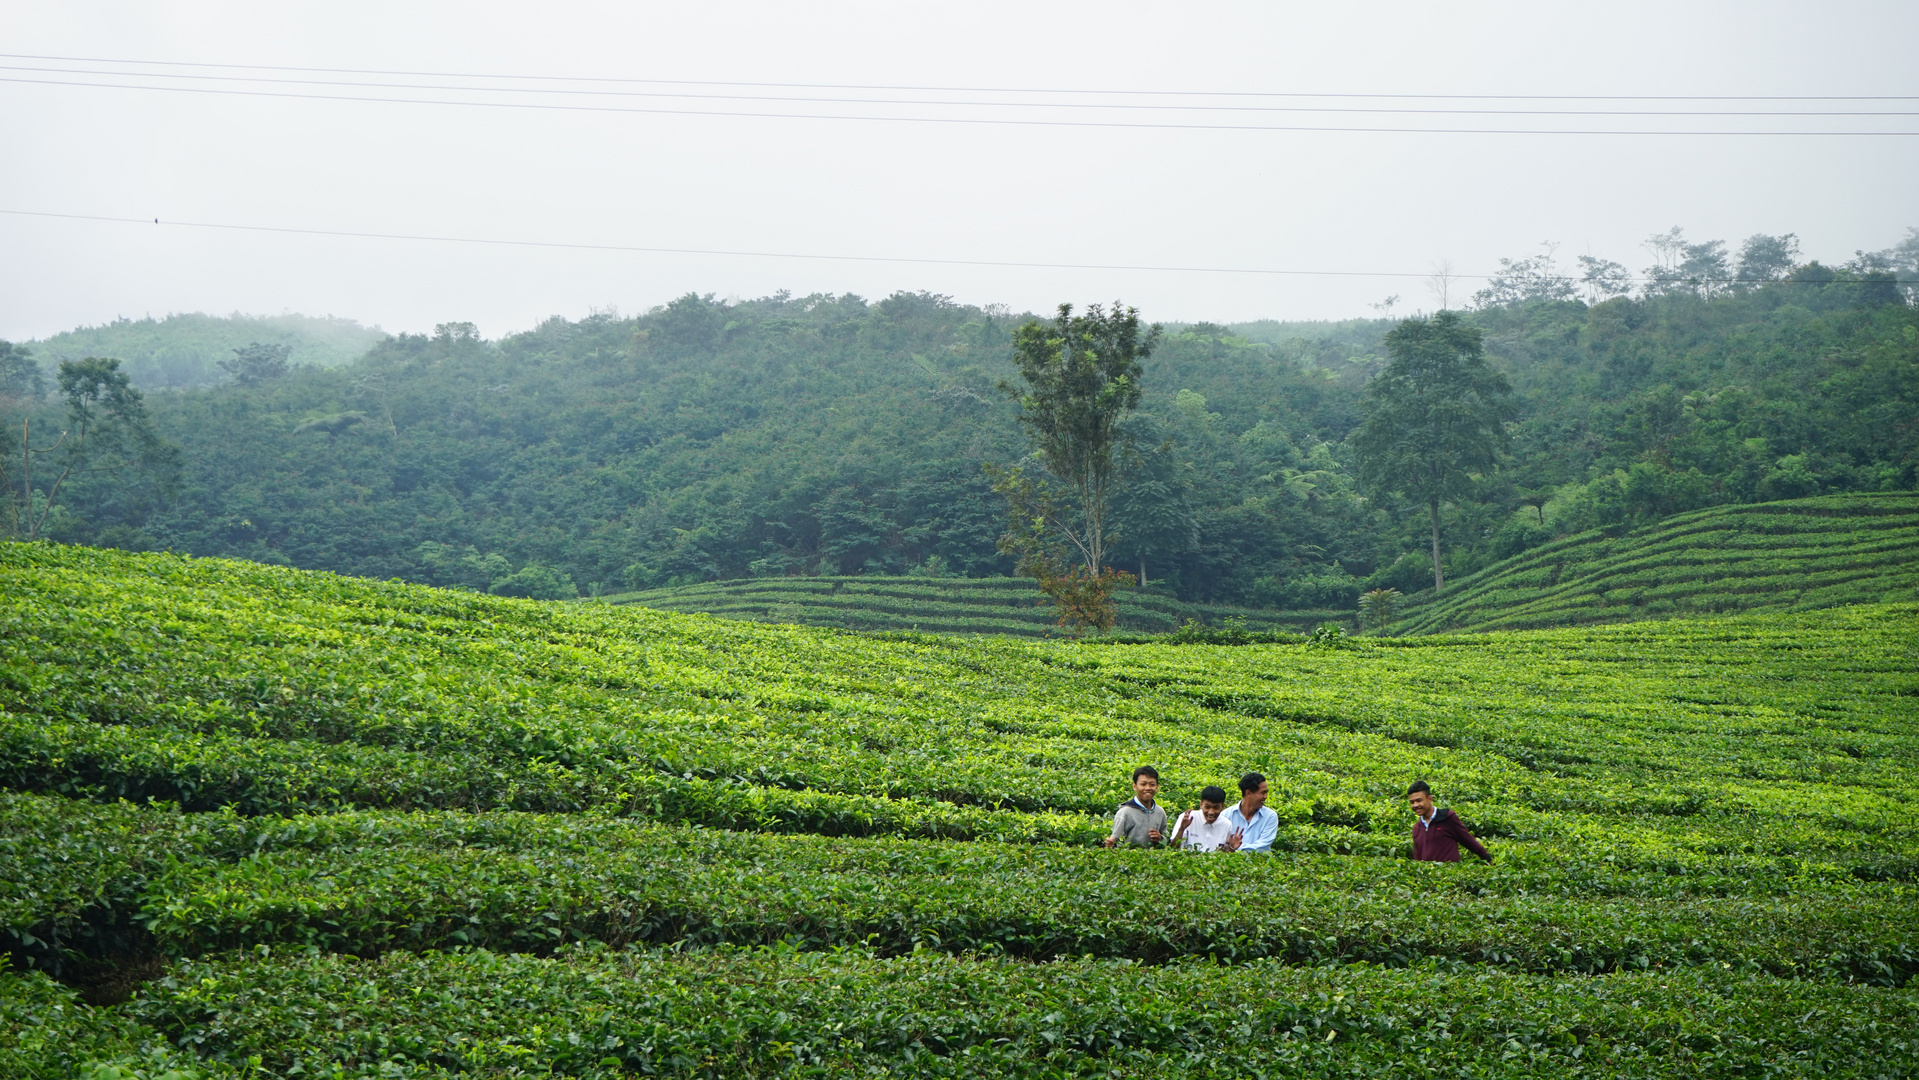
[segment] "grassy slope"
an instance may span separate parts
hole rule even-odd
[[[1525,629],[1747,611],[1798,611],[1849,604],[1912,600],[1919,585],[1919,492],[1827,497],[1725,507],[1678,515],[1617,536],[1598,530],[1556,541],[1449,584],[1445,595],[1418,594],[1389,630],[1397,635],[1459,630]]]
[[[863,576],[770,578],[724,581],[609,596],[610,602],[678,612],[697,612],[758,621],[867,630],[917,630],[941,633],[990,633],[1038,637],[1058,632],[1051,605],[1038,603],[1045,599],[1026,579],[941,579]],[[1306,631],[1324,620],[1345,618],[1351,613],[1331,610],[1278,611],[1189,603],[1154,593],[1124,592],[1119,597],[1119,628],[1125,630],[1161,633],[1173,631],[1190,618],[1217,626],[1225,617],[1242,617],[1251,629]]]
[[[810,1063],[829,1074],[883,1066],[904,1074],[1153,1073],[1635,1075],[1652,1068],[1717,1076],[1772,1069],[1915,1075],[1919,1006],[1906,982],[1919,968],[1919,836],[1908,803],[1919,774],[1917,604],[1364,644],[1349,648],[1121,646],[904,635],[891,639],[594,605],[545,605],[236,563],[34,545],[0,546],[0,787],[0,919],[17,962],[90,970],[47,942],[111,962],[153,952],[196,959],[124,1006],[84,1013],[38,976],[0,975],[0,1064],[17,1073],[79,1058],[183,1054],[217,1072],[258,1053],[272,1070],[496,1070],[661,1068],[682,1074],[772,1075]],[[1250,766],[1273,777],[1283,855],[1270,859],[1182,858],[1088,847],[1139,760],[1160,765],[1173,806]],[[1404,860],[1404,783],[1427,775],[1501,855],[1496,866],[1427,867]],[[1245,972],[1114,964],[1134,959],[1242,962]],[[1246,985],[1196,1019],[1171,1006]],[[693,947],[679,955],[595,951],[624,944]],[[113,802],[170,797],[194,812]]]

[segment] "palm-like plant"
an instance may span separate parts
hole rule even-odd
[[[1396,611],[1397,603],[1403,596],[1396,588],[1381,588],[1369,591],[1360,597],[1359,606],[1362,622],[1370,628],[1379,629],[1391,622]]]

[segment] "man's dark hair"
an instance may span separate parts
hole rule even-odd
[[[1133,781],[1137,781],[1141,776],[1148,776],[1156,780],[1159,780],[1159,775],[1154,767],[1147,765],[1142,765],[1134,770],[1132,777]]]
[[[1423,792],[1431,795],[1431,789],[1427,782],[1423,780],[1416,780],[1409,788],[1407,792],[1407,796]]]
[[[1266,783],[1266,778],[1256,772],[1249,772],[1242,777],[1239,782],[1239,788],[1243,795],[1255,790],[1261,785]]]
[[[1205,787],[1201,792],[1200,797],[1202,802],[1214,802],[1223,804],[1226,800],[1226,794],[1223,789],[1215,785]]]

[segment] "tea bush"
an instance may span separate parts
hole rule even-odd
[[[1043,965],[924,953],[886,961],[853,950],[807,953],[777,948],[685,954],[570,949],[550,959],[476,951],[392,955],[371,962],[340,955],[282,956],[270,951],[179,965],[129,1011],[131,1016],[235,1073],[256,1058],[275,1075],[670,1075],[704,1077],[856,1075],[1032,1077],[1278,1075],[1316,1077],[1752,1075],[1911,1076],[1919,1051],[1919,1005],[1909,994],[1874,988],[1794,982],[1729,971],[1632,973],[1574,980],[1432,967],[1393,971],[1358,965],[1329,969],[1274,965],[1144,967],[1123,962],[1073,960]]]
[[[1000,634],[1027,637],[1057,637],[1056,613],[1029,578],[924,578],[893,576],[801,576],[716,581],[611,595],[607,601],[669,611],[721,615],[731,618],[870,631],[905,630],[961,634]],[[1153,591],[1127,590],[1117,595],[1120,630],[1135,633],[1170,632],[1187,622],[1223,623],[1234,618],[1258,628],[1254,632],[1302,631],[1322,620],[1344,614],[1338,607],[1291,610],[1234,607],[1185,601]]]

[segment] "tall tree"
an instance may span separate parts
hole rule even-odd
[[[45,394],[44,380],[39,364],[35,361],[26,347],[0,340],[0,405],[37,403]]]
[[[1161,337],[1158,325],[1142,330],[1137,311],[1115,303],[1110,312],[1095,304],[1076,317],[1070,305],[1062,304],[1052,325],[1033,320],[1013,332],[1013,358],[1025,386],[1002,382],[998,388],[1021,404],[1019,419],[1042,470],[1037,477],[1022,467],[985,466],[996,490],[1008,500],[1014,527],[1000,539],[999,551],[1016,557],[1018,573],[1032,575],[1058,608],[1060,626],[1072,632],[1110,629],[1116,622],[1115,590],[1133,584],[1133,576],[1104,566],[1109,546],[1119,537],[1111,523],[1118,483],[1132,441],[1122,422],[1140,403],[1142,363]]]
[[[1015,330],[1012,355],[1025,386],[1002,382],[999,388],[1021,404],[1020,423],[1050,480],[1032,478],[1016,467],[995,477],[1020,518],[1042,518],[1044,530],[1074,550],[1088,574],[1101,574],[1110,541],[1110,516],[1128,437],[1121,423],[1141,400],[1141,361],[1148,357],[1162,334],[1158,326],[1142,329],[1137,310],[1115,303],[1110,312],[1095,304],[1076,317],[1070,304],[1061,304],[1051,325],[1032,320]]]
[[[117,359],[90,358],[60,363],[56,383],[67,404],[67,427],[53,443],[34,448],[30,423],[23,425],[20,531],[30,540],[40,537],[67,481],[76,475],[136,471],[145,473],[169,489],[179,472],[180,450],[161,439],[148,415],[140,392],[132,388]],[[55,456],[56,472],[44,495],[37,498],[32,476],[34,456]]]
[[[1500,269],[1489,278],[1487,287],[1474,294],[1474,299],[1481,307],[1528,301],[1566,301],[1576,298],[1575,281],[1560,271],[1556,263],[1557,242],[1547,241],[1540,245],[1544,250],[1540,255],[1518,260],[1500,259]]]
[[[1687,288],[1697,295],[1708,298],[1722,294],[1731,284],[1733,276],[1725,243],[1719,239],[1696,244],[1688,244],[1685,248],[1685,258],[1679,267]]]
[[[1191,468],[1173,455],[1171,439],[1149,446],[1140,452],[1125,485],[1116,494],[1114,513],[1119,529],[1112,541],[1115,553],[1139,564],[1139,586],[1148,585],[1148,558],[1168,558],[1191,548],[1197,540],[1197,515],[1192,504]]]
[[[1799,254],[1799,244],[1795,234],[1788,233],[1782,236],[1755,234],[1743,243],[1738,258],[1737,278],[1740,285],[1749,289],[1764,283],[1783,279],[1795,268]]]
[[[1597,304],[1611,298],[1628,294],[1632,288],[1632,277],[1626,267],[1615,261],[1599,259],[1590,255],[1579,255],[1578,261],[1582,269],[1581,286],[1586,294],[1588,304]]]
[[[1435,591],[1444,587],[1439,518],[1440,503],[1466,493],[1474,475],[1492,469],[1509,440],[1503,423],[1516,414],[1509,382],[1485,362],[1481,331],[1464,324],[1456,313],[1442,312],[1429,319],[1407,319],[1387,335],[1384,342],[1391,358],[1388,368],[1369,384],[1361,404],[1363,419],[1353,438],[1361,480],[1372,489],[1423,502],[1429,509]]]

